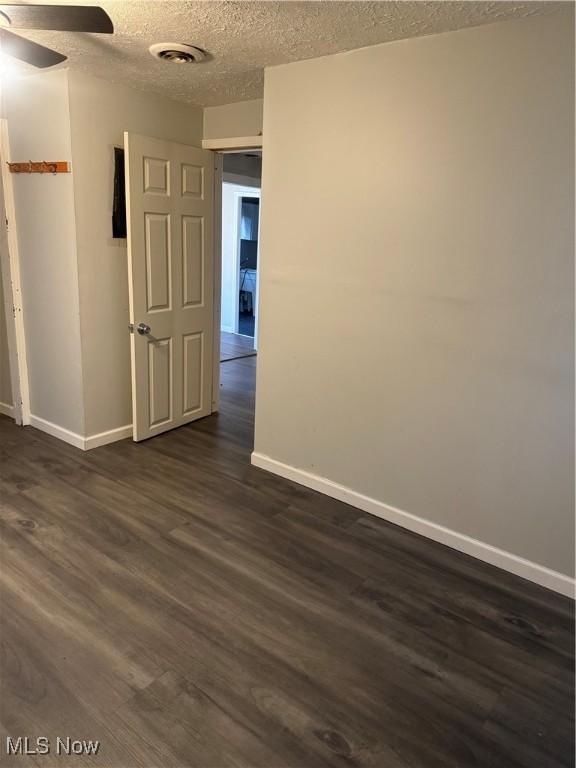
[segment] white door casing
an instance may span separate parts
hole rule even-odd
[[[133,428],[134,440],[139,441],[210,414],[212,410],[214,241],[214,158],[211,152],[184,145],[125,132],[126,186],[130,320],[134,327],[131,337]],[[136,330],[139,323],[150,328],[148,333],[141,334]]]
[[[261,187],[250,187],[232,182],[222,182],[222,251],[221,260],[222,268],[221,291],[222,317],[221,329],[228,332],[238,333],[239,311],[241,224],[242,199],[245,197],[261,199]],[[256,270],[256,279],[254,303],[253,307],[255,322],[254,349],[257,348],[258,310],[259,270]],[[260,221],[258,231],[258,249],[257,262],[259,267],[260,245]]]
[[[13,403],[13,416],[17,424],[30,425],[30,408],[29,385],[26,350],[26,339],[24,326],[16,218],[13,183],[6,163],[11,159],[7,119],[0,119],[0,153],[1,175],[0,195],[3,195],[3,203],[0,207],[3,211],[3,219],[7,228],[2,227],[0,254],[0,266],[3,276],[4,298],[10,362],[10,373]]]

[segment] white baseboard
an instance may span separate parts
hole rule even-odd
[[[133,426],[131,424],[114,429],[87,437],[85,440],[84,450],[88,450],[102,446],[120,440],[133,437]]]
[[[30,417],[30,426],[34,427],[73,446],[82,450],[88,450],[108,444],[132,436],[132,425],[128,425],[87,437],[79,435],[39,417],[32,415]]]
[[[14,414],[14,406],[1,402],[0,402],[0,414],[2,414],[7,416],[13,418]]]
[[[82,436],[39,417],[31,414],[30,419],[30,426],[34,427],[73,446],[84,450],[84,439]]]
[[[576,582],[573,578],[478,540],[383,503],[330,480],[281,462],[254,451],[250,459],[253,465],[305,486],[440,543],[574,599]]]

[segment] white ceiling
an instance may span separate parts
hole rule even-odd
[[[26,36],[65,54],[70,58],[66,65],[108,80],[163,94],[173,99],[201,106],[208,106],[263,97],[263,67],[349,50],[404,38],[415,37],[516,18],[555,12],[562,3],[548,2],[447,2],[367,2],[361,1],[282,2],[245,0],[238,2],[203,0],[105,0],[99,3],[88,0],[58,0],[64,2],[102,5],[111,17],[117,30],[113,36],[55,32],[21,32]],[[176,65],[153,59],[147,49],[152,43],[165,41],[191,43],[209,51],[210,59],[200,64]]]

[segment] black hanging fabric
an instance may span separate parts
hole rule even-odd
[[[124,150],[120,148],[114,148],[114,183],[113,206],[112,220],[113,238],[127,238],[126,213],[125,184]]]

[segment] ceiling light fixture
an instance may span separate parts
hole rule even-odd
[[[190,45],[169,42],[167,43],[158,43],[150,46],[149,50],[152,56],[168,62],[180,64],[194,63],[198,63],[202,61],[206,58],[206,53],[200,48]]]

